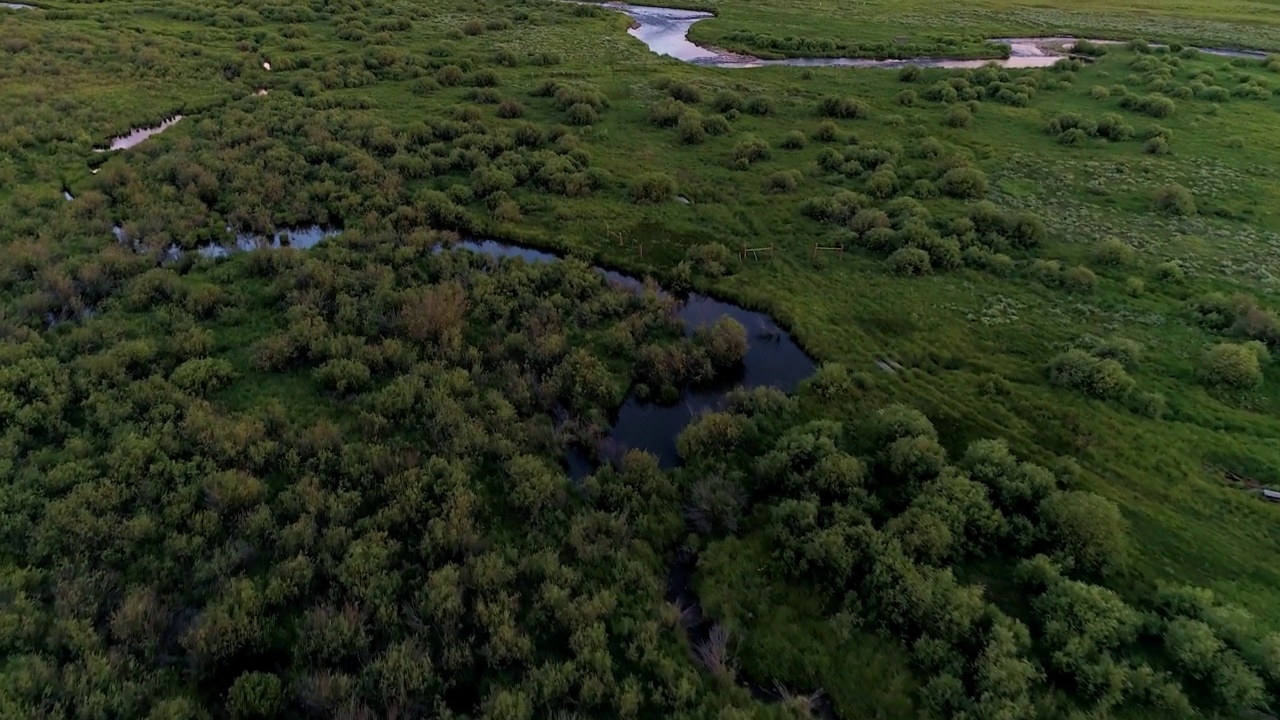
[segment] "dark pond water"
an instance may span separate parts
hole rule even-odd
[[[1005,68],[1034,68],[1051,66],[1069,53],[1077,39],[1073,37],[994,38],[991,42],[1009,46],[1009,57],[1000,59],[967,59],[936,57],[896,59],[842,58],[793,58],[766,60],[720,51],[698,45],[687,38],[688,30],[696,23],[716,16],[706,12],[654,7],[618,2],[607,2],[602,7],[622,12],[636,22],[628,32],[656,53],[690,63],[728,68],[747,68],[773,66],[880,68],[891,69],[909,65],[955,69],[976,69],[993,62]],[[1249,50],[1213,48],[1196,48],[1204,53],[1232,57],[1262,59],[1267,53]],[[1117,41],[1094,41],[1105,44],[1117,44]]]
[[[647,402],[630,395],[618,412],[605,441],[606,453],[612,457],[631,449],[640,449],[654,454],[663,468],[679,465],[676,439],[686,426],[703,412],[723,408],[727,392],[735,389],[770,386],[789,393],[795,391],[801,381],[814,372],[816,365],[785,331],[767,315],[730,303],[695,293],[682,298],[676,315],[684,322],[686,333],[692,335],[699,327],[713,324],[726,316],[741,322],[747,332],[748,350],[737,374],[719,377],[714,383],[685,390],[674,405]],[[561,257],[545,251],[489,240],[475,240],[457,243],[451,247],[497,258],[516,258],[538,263],[559,261]],[[580,480],[595,469],[592,459],[584,452],[573,452],[569,459],[570,477]],[[601,268],[595,269],[615,284],[634,290],[645,285],[640,278]]]

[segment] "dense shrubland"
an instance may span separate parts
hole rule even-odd
[[[1269,705],[1277,690],[1273,512],[1216,483],[1218,469],[1273,484],[1276,315],[1271,129],[1277,64],[1133,44],[1042,70],[709,72],[653,58],[622,35],[625,21],[596,7],[509,1],[405,5],[380,1],[358,5],[69,5],[26,16],[0,11],[0,422],[1,709],[6,717],[496,716],[748,717],[788,712],[715,677],[734,673],[803,694],[821,685],[846,716],[1212,715]],[[754,329],[723,321],[686,339],[663,297],[610,291],[584,261],[539,268],[433,251],[445,231],[519,239],[658,275],[670,290],[716,290],[777,313],[826,364],[800,399],[745,392],[692,427],[678,443],[691,467],[669,475],[634,453],[574,487],[562,467],[570,447],[592,453],[626,393],[671,401],[681,385],[732,374]],[[682,544],[702,552],[698,582],[710,615],[736,637],[699,672],[662,593],[670,551]],[[944,38],[841,46],[754,34],[729,48],[790,54],[987,54],[985,44]],[[346,229],[315,251],[257,251],[216,263],[195,250],[312,225]],[[851,683],[838,637],[907,666],[902,684],[883,683],[874,661]],[[109,137],[182,112],[182,123],[124,153],[93,154]],[[737,251],[769,246],[760,263]],[[816,256],[819,242],[848,252]]]
[[[1132,595],[1113,590],[1134,558],[1127,526],[1115,503],[1077,488],[1068,467],[1059,473],[1016,458],[1002,441],[978,440],[953,459],[938,442],[937,431],[921,413],[895,405],[863,418],[801,421],[794,401],[761,392],[738,399],[732,412],[706,415],[682,434],[680,448],[688,467],[679,474],[689,486],[686,514],[701,533],[707,572],[716,577],[730,554],[754,548],[757,570],[782,582],[801,583],[844,633],[884,634],[906,642],[920,680],[916,716],[1032,718],[1087,712],[1104,714],[1145,710],[1181,718],[1218,713],[1230,716],[1261,705],[1278,680],[1272,654],[1280,635],[1262,635],[1248,614],[1195,587],[1163,585]],[[773,617],[744,615],[740,607],[754,601],[706,589],[716,610],[734,619],[731,631],[745,635],[745,674],[794,673],[783,655],[771,657],[754,651],[752,633],[768,634]],[[841,658],[821,656],[808,659],[812,683],[834,675]],[[826,686],[840,711],[856,704],[857,689]],[[1007,575],[1019,598],[982,587],[989,574]],[[759,444],[765,451],[752,457],[732,453],[734,448]],[[1048,685],[1070,693],[1074,702],[1044,690]],[[984,567],[977,577],[961,568]],[[740,499],[726,507],[724,497]]]

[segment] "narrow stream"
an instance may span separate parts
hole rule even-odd
[[[136,128],[127,134],[113,138],[108,148],[95,148],[94,151],[99,153],[129,149],[149,138],[168,129],[185,117],[179,114],[165,120],[158,125],[153,127]]]
[[[596,3],[623,13],[636,22],[628,32],[656,53],[694,64],[725,68],[749,68],[773,66],[877,68],[892,69],[908,65],[955,69],[976,69],[992,63],[1009,68],[1033,68],[1048,67],[1069,54],[1078,39],[1073,37],[994,38],[989,42],[1009,46],[1009,58],[967,59],[935,57],[923,57],[900,59],[842,58],[819,57],[766,60],[701,46],[688,39],[688,31],[696,23],[716,16],[709,12],[644,6],[618,2]],[[1269,54],[1256,51],[1215,48],[1195,48],[1203,53],[1231,57],[1265,59]],[[1121,44],[1117,41],[1096,40],[1097,44]]]

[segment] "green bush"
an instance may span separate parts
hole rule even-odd
[[[665,89],[669,96],[681,102],[692,104],[699,104],[702,100],[702,94],[700,89],[688,83],[680,81],[671,81],[665,84]]]
[[[657,203],[669,200],[676,192],[676,181],[668,175],[657,173],[649,173],[639,177],[631,183],[629,190],[630,195],[634,203]]]
[[[967,107],[959,106],[954,106],[949,109],[944,118],[944,122],[947,126],[955,128],[961,128],[968,127],[972,121],[972,114]]]
[[[1171,284],[1178,284],[1183,282],[1186,277],[1186,272],[1181,263],[1175,260],[1171,260],[1158,264],[1155,269],[1157,277],[1163,282]]]
[[[964,199],[979,198],[985,196],[989,190],[989,184],[985,174],[974,168],[962,167],[949,170],[938,180],[937,187],[944,194],[951,197]]]
[[[814,139],[820,142],[833,142],[839,139],[839,127],[833,122],[828,120],[819,123],[815,130],[813,135]]]
[[[715,95],[712,101],[712,106],[718,113],[727,113],[731,111],[736,111],[741,112],[745,110],[746,105],[742,97],[736,93],[725,91],[721,91]]]
[[[807,144],[807,140],[802,132],[793,130],[784,135],[779,146],[785,149],[795,150],[804,148]]]
[[[921,68],[915,65],[906,65],[899,70],[898,75],[898,80],[902,82],[915,82],[921,77],[922,73]]]
[[[1263,377],[1261,362],[1269,357],[1265,345],[1257,341],[1243,344],[1223,343],[1215,345],[1204,354],[1200,366],[1200,376],[1203,382],[1210,385],[1221,386],[1237,389],[1247,389],[1261,384]]]
[[[285,707],[285,695],[282,682],[276,675],[262,672],[247,672],[236,678],[228,693],[228,707],[233,718],[247,720],[257,718],[276,718]]]
[[[578,103],[569,107],[566,112],[566,119],[570,124],[580,126],[592,125],[599,121],[599,115],[596,109],[592,105],[584,103]]]
[[[798,187],[801,177],[800,171],[790,170],[788,171],[778,171],[773,173],[766,178],[763,184],[763,190],[767,193],[787,193],[794,192]]]
[[[898,104],[908,107],[911,107],[916,105],[918,101],[918,95],[915,90],[909,89],[903,89],[898,95]]]
[[[525,111],[524,106],[520,103],[512,99],[506,99],[501,102],[497,109],[497,113],[498,117],[506,119],[513,119],[522,117]]]
[[[926,275],[931,272],[931,261],[928,252],[919,248],[911,247],[905,247],[897,250],[890,255],[887,261],[892,271],[897,274],[905,276],[915,276]]]
[[[1099,358],[1081,349],[1073,348],[1053,358],[1047,366],[1049,379],[1052,384],[1077,391],[1092,397],[1103,399],[1116,399],[1124,397],[1132,390],[1134,383],[1121,364],[1115,360]]]
[[[1167,214],[1179,216],[1187,216],[1194,215],[1197,210],[1194,197],[1190,191],[1183,186],[1174,184],[1165,186],[1157,190],[1154,202],[1156,209]]]
[[[1124,241],[1114,237],[1108,237],[1101,242],[1091,250],[1090,255],[1092,261],[1100,265],[1110,267],[1118,267],[1132,264],[1136,256],[1136,251]]]
[[[819,102],[818,110],[819,116],[840,119],[859,119],[867,117],[868,111],[866,104],[859,99],[848,97],[839,98],[835,97],[825,97]]]
[[[773,99],[767,96],[754,96],[747,101],[745,111],[749,114],[759,116],[766,116],[772,114],[776,109],[776,105]]]
[[[679,118],[676,124],[676,131],[683,144],[700,144],[709,137],[700,114],[692,110],[686,110]]]
[[[1064,288],[1072,292],[1088,293],[1093,291],[1097,284],[1097,277],[1089,268],[1082,266],[1076,266],[1062,272],[1061,283]]]
[[[742,169],[756,162],[769,159],[771,155],[771,149],[767,142],[757,137],[748,137],[736,144],[732,154],[734,167]]]

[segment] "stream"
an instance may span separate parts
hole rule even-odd
[[[108,148],[95,148],[94,151],[100,153],[128,149],[135,146],[149,138],[166,130],[181,120],[185,117],[179,114],[165,120],[158,125],[153,127],[136,128],[127,134],[116,137],[112,139]]]
[[[766,60],[701,46],[688,39],[688,31],[696,22],[715,17],[711,12],[652,7],[618,2],[599,3],[602,7],[620,12],[635,21],[628,33],[642,42],[654,53],[669,56],[688,63],[725,68],[749,68],[773,66],[878,68],[892,69],[910,65],[925,67],[956,69],[977,69],[992,63],[1012,69],[1049,67],[1068,55],[1078,39],[1073,37],[992,38],[990,42],[1010,46],[1009,58],[967,59],[931,57],[898,59],[842,58],[821,57]],[[1269,55],[1263,52],[1214,48],[1195,48],[1203,53],[1229,57],[1264,59]],[[1097,44],[1122,44],[1118,41],[1093,40]]]
[[[677,315],[684,323],[686,334],[691,336],[697,329],[727,317],[737,320],[747,331],[748,349],[737,372],[719,376],[713,382],[683,390],[675,404],[650,403],[631,394],[619,410],[602,444],[608,457],[619,457],[628,450],[639,449],[653,454],[665,470],[680,465],[675,441],[686,426],[704,412],[724,407],[726,395],[734,389],[771,386],[788,393],[794,392],[801,381],[814,372],[816,365],[783,329],[767,315],[738,305],[695,293],[682,296]],[[561,258],[551,252],[489,240],[467,240],[452,245],[450,249],[460,249],[495,258],[519,258],[532,263],[558,262]],[[595,470],[595,462],[586,452],[576,448],[569,456],[569,476],[577,482]],[[642,279],[596,266],[595,270],[613,284],[635,291],[645,287]]]

